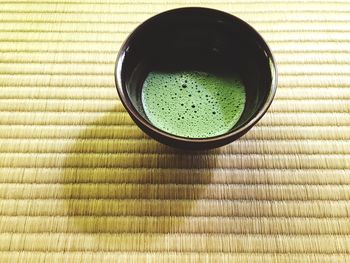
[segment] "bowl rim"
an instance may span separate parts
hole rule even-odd
[[[194,143],[215,143],[221,141],[226,141],[231,138],[240,137],[257,123],[267,111],[271,104],[276,94],[278,78],[278,74],[274,57],[269,46],[265,40],[253,27],[243,20],[229,13],[215,9],[203,7],[183,7],[168,10],[155,15],[147,19],[136,27],[127,37],[120,47],[116,60],[114,74],[116,88],[121,101],[126,110],[138,126],[143,125],[139,128],[145,128],[151,132],[159,135],[164,138],[170,139],[174,141],[193,144]],[[263,50],[269,60],[271,79],[270,89],[267,97],[264,103],[257,113],[247,122],[238,128],[220,135],[202,138],[192,138],[179,136],[169,133],[158,128],[153,125],[142,116],[134,106],[129,97],[125,88],[122,84],[122,78],[121,73],[124,60],[129,44],[133,37],[149,23],[156,19],[169,14],[179,12],[190,12],[207,12],[207,14],[213,13],[230,18],[235,20],[243,26],[248,28],[257,38],[257,42],[262,43],[264,47]]]

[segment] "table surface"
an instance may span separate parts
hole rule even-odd
[[[343,0],[323,1],[199,0],[153,1],[73,0],[57,1],[33,0],[1,1],[0,7],[0,262],[286,262],[350,262],[350,240],[350,1]],[[161,145],[144,135],[133,123],[120,103],[115,88],[113,75],[115,58],[120,44],[139,23],[159,12],[180,6],[198,6],[213,7],[236,15],[253,25],[266,39],[275,55],[279,71],[279,85],[275,100],[265,117],[243,138],[223,148],[195,154],[184,154]]]

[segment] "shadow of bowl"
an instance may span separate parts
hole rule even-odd
[[[110,124],[115,115],[107,113],[104,117],[98,120],[88,128],[81,132],[72,147],[64,166],[72,169],[65,169],[63,181],[71,183],[62,184],[62,190],[66,198],[66,206],[68,218],[67,232],[86,234],[101,233],[116,235],[120,235],[122,241],[128,242],[130,235],[177,233],[188,231],[189,220],[185,216],[198,216],[202,212],[198,209],[192,214],[193,209],[211,180],[211,168],[216,168],[216,159],[214,155],[208,155],[208,152],[186,152],[170,148],[149,138],[130,122],[125,125],[103,125]],[[99,246],[99,235],[92,235],[96,246]],[[152,242],[157,242],[155,238],[151,238]]]

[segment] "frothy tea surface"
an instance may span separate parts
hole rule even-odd
[[[246,96],[244,87],[242,81],[237,77],[221,77],[203,72],[193,71],[165,72],[154,71],[149,74],[144,82],[142,92],[142,101],[145,113],[152,124],[158,128],[172,134],[184,137],[195,138],[207,138],[223,134],[229,131],[238,121],[244,109]]]

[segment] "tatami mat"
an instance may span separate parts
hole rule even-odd
[[[324,1],[196,0],[189,1],[137,0],[87,0],[51,1],[33,0],[1,1],[0,7],[0,262],[244,262],[350,262],[350,2],[345,0]],[[195,154],[180,153],[157,143],[146,136],[134,125],[119,101],[114,84],[114,62],[120,44],[139,23],[158,12],[182,6],[203,6],[217,8],[236,15],[250,23],[265,37],[275,55],[279,71],[279,88],[271,108],[257,126],[241,139],[223,148]]]

